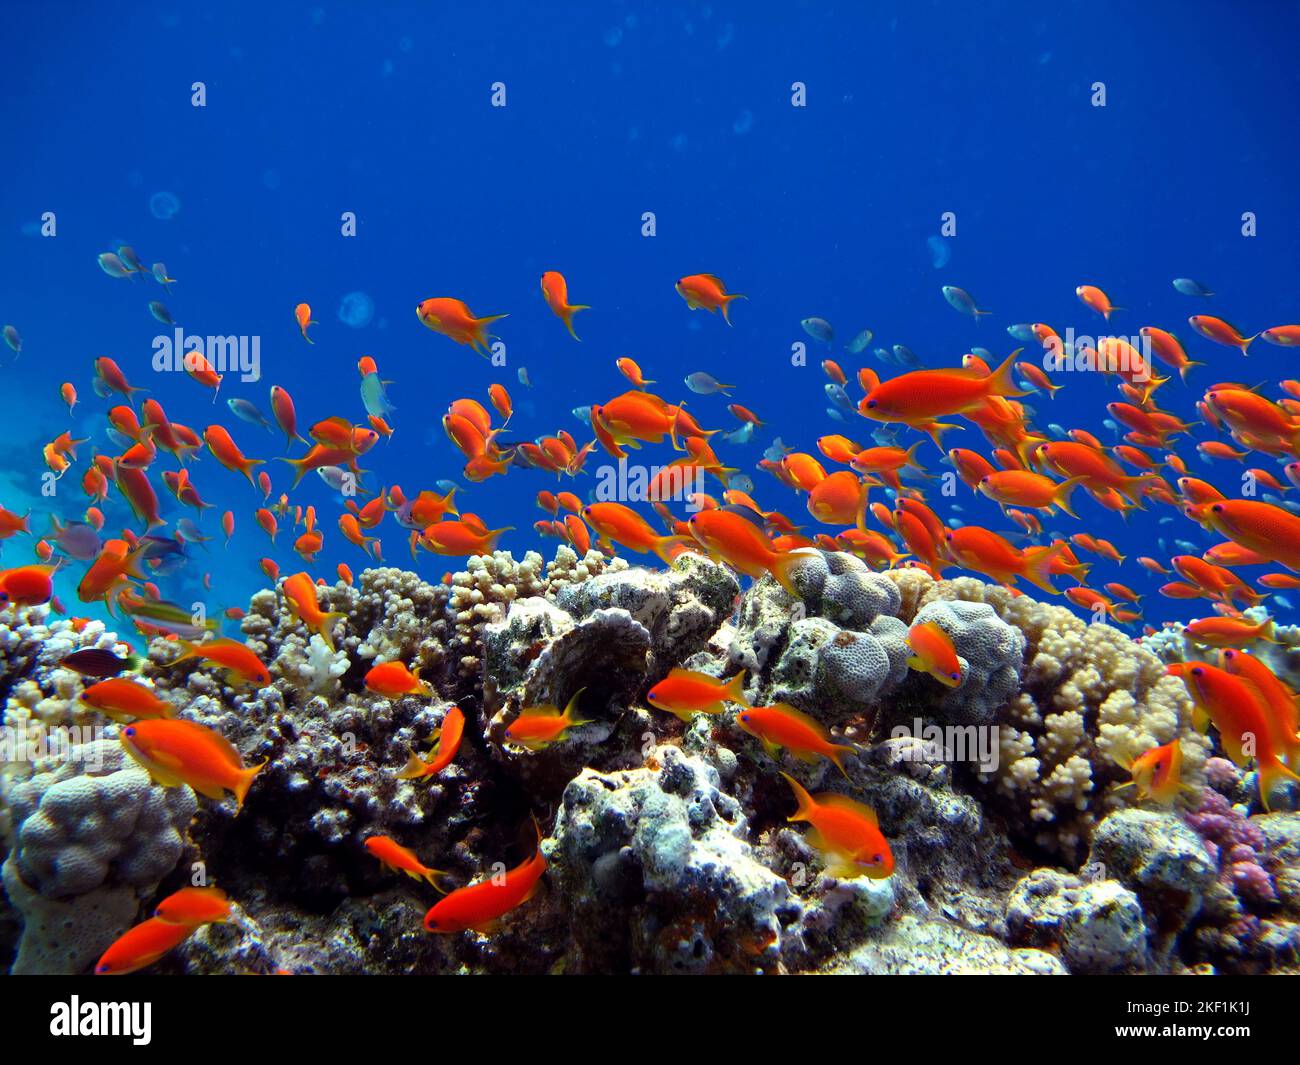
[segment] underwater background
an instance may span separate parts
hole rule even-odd
[[[739,386],[733,395],[770,424],[726,457],[749,474],[774,436],[800,451],[845,426],[829,418],[819,363],[867,327],[878,345],[905,344],[929,365],[951,365],[975,344],[1004,357],[1014,346],[1007,325],[1041,321],[1095,335],[1101,320],[1075,298],[1076,284],[1099,283],[1126,312],[1115,321],[1182,330],[1187,314],[1218,310],[1249,331],[1289,318],[1300,257],[1296,145],[1286,101],[1297,99],[1294,65],[1254,61],[1300,25],[1295,4],[1226,5],[796,4],[768,16],[750,5],[609,4],[589,7],[396,5],[71,5],[55,30],[45,4],[6,5],[14,37],[48,42],[14,55],[6,70],[6,129],[14,163],[1,186],[4,317],[21,331],[25,350],[7,377],[17,418],[4,447],[5,506],[41,511],[39,445],[65,428],[100,441],[104,425],[89,388],[92,359],[107,354],[187,425],[223,419],[249,456],[282,455],[282,442],[221,410],[226,398],[245,396],[266,410],[270,383],[290,389],[302,418],[334,413],[357,388],[356,359],[371,354],[391,381],[395,433],[373,457],[382,484],[458,478],[461,459],[438,425],[449,401],[506,382],[520,412],[511,429],[530,435],[582,428],[570,412],[623,385],[613,361],[628,354],[710,428],[731,422],[722,396],[692,397],[681,380],[698,369]],[[188,334],[260,336],[262,381],[225,380],[216,403],[186,379],[146,381],[153,338],[164,333],[146,306],[159,297]],[[444,293],[462,298],[479,314],[500,314],[508,366],[498,368],[429,334],[412,311],[419,300]],[[537,476],[499,477],[460,495],[493,528],[514,524],[503,548],[535,547]],[[1058,398],[1028,397],[1040,420],[1102,433],[1112,385],[1099,375],[1071,374]],[[1086,529],[1151,556],[1177,539],[1208,540],[1148,509],[1120,517],[1089,506]],[[256,529],[226,552],[192,551],[223,603],[238,604],[263,583]],[[749,297],[726,326],[686,310],[672,283],[695,271],[712,271]],[[102,276],[93,257],[126,243],[179,279],[172,291]],[[584,312],[575,345],[538,296],[538,276],[561,269]],[[211,520],[230,507],[246,533],[256,494],[236,477],[198,480]],[[1225,379],[1274,380],[1291,373],[1289,351],[1258,343]],[[1194,335],[1182,339],[1208,382],[1233,353]],[[975,322],[943,301],[941,285],[961,285],[994,314]],[[966,518],[1006,530],[994,503],[962,493]],[[322,571],[362,555],[338,536],[325,536]],[[1198,393],[1174,383],[1162,396],[1170,410],[1191,418]],[[291,308],[307,301],[322,324],[303,346]],[[811,341],[798,324],[816,315],[835,325],[833,346]],[[1217,297],[1194,301],[1170,288],[1173,277],[1202,279]],[[69,419],[56,393],[66,379],[87,399]],[[1183,616],[1176,602],[1145,601],[1149,623]],[[295,502],[325,505],[332,493],[309,477]],[[957,233],[934,255],[944,212],[955,213]],[[42,212],[57,212],[58,237],[39,237]],[[808,366],[790,367],[790,345],[808,343]],[[342,212],[356,212],[356,237],[340,236]],[[945,446],[975,446],[970,430],[949,434]],[[793,82],[807,84],[807,107],[791,106]],[[1258,216],[1258,236],[1240,235],[1245,211]],[[191,106],[193,82],[207,85],[207,107]],[[1093,81],[1105,82],[1106,107],[1092,107]],[[506,84],[506,107],[491,106],[493,82]],[[641,236],[645,211],[655,212],[656,236]],[[1191,455],[1194,472],[1224,467]],[[390,535],[386,558],[406,554]],[[163,492],[164,517],[181,508]]]
[[[1161,595],[1179,577],[1136,562],[1200,555],[1225,542],[1171,486],[1185,473],[1300,521],[1300,371],[1300,191],[1296,134],[1298,3],[793,3],[56,5],[18,2],[0,11],[10,48],[0,79],[8,163],[0,194],[0,365],[9,412],[0,453],[0,684],[6,744],[24,727],[96,726],[79,759],[5,757],[0,784],[0,965],[18,973],[792,972],[1245,973],[1295,971],[1300,950],[1299,764],[1300,582]],[[1137,492],[1122,513],[1080,490],[1033,535],[967,483],[942,493],[949,448],[992,449],[965,407],[939,447],[916,428],[858,417],[868,378],[1043,355],[1029,323],[1092,338],[1153,325],[1175,332],[1195,365],[1138,397],[1188,424],[1150,446],[1169,498]],[[613,460],[598,442],[573,477],[528,466],[526,446],[565,431],[582,447],[597,433],[589,408],[631,389],[622,358],[706,429],[731,481],[823,548],[796,575],[777,561],[747,572],[732,541],[662,560],[623,541],[616,554],[570,549],[537,494],[566,491],[588,505]],[[822,457],[830,433],[865,446],[920,445],[899,489],[873,487],[866,525],[914,548],[880,513],[919,492],[949,530],[988,528],[1027,551],[1080,533],[1111,542],[1112,554],[1076,546],[1093,591],[1115,583],[1103,622],[1058,571],[1055,595],[982,568],[863,565],[836,534],[771,467],[789,453]],[[200,448],[187,468],[208,509],[183,507],[161,481],[173,455],[151,468],[167,551],[99,596],[80,594],[91,557],[53,572],[53,598],[19,599],[12,572],[67,548],[49,523],[84,520],[83,470],[131,444],[107,430],[106,411],[152,397],[197,433],[220,424],[271,479],[269,496]],[[367,493],[446,491],[501,538],[483,552],[418,550],[388,510],[380,519],[381,567],[337,525],[347,502],[312,472],[292,488],[291,447],[271,416],[270,387],[291,393],[300,433],[332,416],[367,425],[358,361],[368,356],[387,385],[389,435],[358,456]],[[1116,375],[1049,370],[1054,386],[1019,396],[1027,424],[1052,442],[1080,432],[1123,446]],[[217,392],[151,361],[169,320],[188,336],[257,338],[256,380],[228,370]],[[1205,391],[1228,381],[1267,397],[1287,429],[1240,457],[1210,458],[1197,445],[1231,441]],[[488,408],[514,465],[478,481],[443,425],[450,405],[472,399]],[[416,306],[441,296],[493,317],[491,359],[428,328]],[[144,733],[179,718],[201,730],[222,772],[177,771],[194,750],[145,750]],[[169,639],[197,603],[243,651],[183,656]],[[107,605],[148,579],[181,613],[152,628]],[[1227,697],[1184,676],[1205,657],[1266,715],[1242,724]],[[739,299],[722,315],[689,305],[675,285],[715,273]],[[1279,556],[1232,569],[1247,582],[1300,569],[1300,538],[1278,537]],[[1241,352],[1194,329],[1190,315],[1220,315],[1248,336],[1284,327]],[[135,710],[87,698],[98,669],[136,678]],[[991,746],[963,757],[929,746],[922,724],[976,733]],[[578,313],[571,334],[538,289],[544,272],[561,271]],[[147,530],[109,485],[100,539]],[[108,397],[94,367],[107,356],[141,394]],[[849,811],[849,843],[805,827],[827,811]],[[293,549],[311,506],[324,544],[305,561]],[[1277,688],[1236,678],[1242,650],[1264,663]],[[1183,626],[1218,617],[1240,627],[1199,644]],[[682,453],[648,437],[632,463],[667,464]],[[1095,284],[1117,305],[1107,321],[1075,293]],[[253,517],[287,494],[274,544]],[[86,440],[61,478],[50,441]],[[1274,749],[1242,754],[1239,738],[1264,723]],[[826,359],[847,373],[847,406],[834,402]],[[673,530],[647,502],[625,500],[659,533]],[[487,398],[495,384],[514,402],[507,426]],[[143,272],[112,273],[123,247],[139,255]],[[1279,484],[1244,487],[1249,466],[1271,472]],[[255,405],[268,424],[237,417],[229,400]],[[982,313],[962,313],[947,287],[968,293]],[[747,431],[732,402],[763,421]]]

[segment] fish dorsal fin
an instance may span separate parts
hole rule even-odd
[[[543,704],[541,705],[535,705],[522,708],[517,716],[519,719],[526,718],[551,717],[559,716],[560,712],[556,706],[549,704]]]
[[[721,678],[699,671],[677,667],[670,672],[669,677],[702,683],[715,687],[725,685],[725,681]]]
[[[874,827],[878,827],[877,816],[872,808],[845,795],[835,792],[822,792],[815,797],[818,804],[824,807],[829,807],[846,812],[850,812],[862,817]]]
[[[798,722],[811,730],[820,738],[824,740],[829,740],[830,736],[829,732],[822,723],[805,712],[801,711],[787,703],[779,702],[767,708],[780,711],[784,715]]]

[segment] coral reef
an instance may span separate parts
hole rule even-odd
[[[15,971],[86,972],[103,946],[199,864],[236,902],[231,922],[204,927],[158,965],[164,972],[1092,973],[1273,970],[1293,963],[1300,915],[1300,814],[1253,812],[1253,783],[1191,726],[1187,694],[1163,668],[1173,638],[1135,642],[1118,630],[970,577],[940,581],[915,568],[875,572],[848,553],[811,553],[791,574],[797,598],[765,576],[743,591],[728,568],[689,552],[665,570],[562,547],[548,565],[538,554],[477,556],[439,585],[387,566],[318,590],[322,609],[342,613],[330,646],[286,611],[279,587],[255,594],[240,627],[248,647],[270,665],[270,685],[243,688],[156,639],[139,676],[184,718],[220,731],[248,765],[265,761],[242,808],[153,784],[117,743],[118,729],[76,701],[87,680],[58,664],[72,649],[116,644],[104,626],[52,620],[43,609],[0,612],[0,651],[7,730],[98,728],[80,747],[35,758],[8,755],[0,796],[7,915],[0,938]],[[814,718],[852,752],[840,770],[825,759],[763,745],[729,711],[684,722],[645,705],[646,692],[677,666],[725,679],[746,671],[745,695],[755,706],[784,701]],[[384,869],[364,847],[370,836],[386,835],[444,874],[443,888],[476,883],[534,854],[533,820],[542,829],[543,889],[492,930],[431,936],[420,924],[439,891]],[[846,796],[870,806],[893,856],[892,876],[833,877],[814,831],[795,821],[795,790],[782,773],[810,792]],[[1182,742],[1188,795],[1172,808],[1138,802],[1122,763],[1177,736]],[[910,626],[932,621],[952,639],[963,673],[953,689],[908,666]],[[564,707],[575,698],[580,722],[551,743],[523,747],[506,733],[526,707]],[[467,723],[449,765],[424,780],[400,776],[411,753],[427,751],[455,706]],[[365,686],[367,671],[389,661],[417,669],[430,691],[385,698]]]

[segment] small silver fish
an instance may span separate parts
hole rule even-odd
[[[16,353],[21,353],[22,341],[17,329],[12,325],[6,324],[3,329],[3,334],[6,344]]]
[[[1013,325],[1007,327],[1008,334],[1018,341],[1026,344],[1036,342],[1037,338],[1033,331],[1031,324],[1022,323]]]
[[[165,290],[170,291],[170,284],[177,280],[168,276],[165,264],[160,262],[153,264],[151,272],[153,277],[163,286]]]
[[[728,484],[729,487],[744,493],[748,494],[752,492],[754,488],[754,483],[751,478],[743,474],[737,474],[730,478]]]
[[[828,399],[836,408],[847,413],[856,413],[856,408],[843,386],[829,381],[824,386],[824,390]]]
[[[118,278],[124,278],[130,276],[131,272],[115,253],[100,253],[97,261],[102,270],[111,277]]]
[[[591,417],[591,404],[572,408],[572,415],[581,423],[589,426]]]
[[[764,458],[771,462],[779,461],[793,449],[784,444],[780,437],[776,437],[772,443],[764,452]]]
[[[149,302],[149,309],[154,318],[163,324],[174,326],[175,324],[169,311],[164,304],[157,300]]]
[[[923,366],[922,360],[910,349],[904,345],[898,344],[894,344],[892,350],[898,365],[913,368],[919,368]]]
[[[706,372],[698,371],[687,376],[683,381],[691,391],[701,395],[707,395],[719,393],[729,394],[729,390],[735,386],[731,384],[723,384]]]
[[[846,418],[842,412],[834,408],[827,408],[826,411],[827,415],[834,420],[841,422],[846,422]]]
[[[382,380],[377,372],[364,375],[361,382],[361,395],[364,407],[369,415],[378,417],[385,415],[396,409],[388,400],[385,387],[387,383]]]
[[[447,479],[440,479],[435,482],[435,487],[444,494],[453,490],[460,490],[461,486],[453,480]]]
[[[859,354],[867,348],[873,338],[873,332],[869,329],[863,329],[847,346],[848,352],[852,354]]]
[[[138,258],[132,247],[124,245],[117,248],[117,254],[120,261],[124,263],[131,272],[139,274],[144,274],[148,272]]]
[[[334,491],[341,493],[345,483],[355,484],[355,476],[340,466],[321,466],[316,471],[322,481]]]
[[[746,422],[737,429],[723,434],[724,438],[732,443],[739,444],[747,444],[752,440],[755,427],[752,422]]]
[[[247,399],[241,398],[229,398],[227,402],[228,407],[235,416],[251,424],[262,426],[271,432],[275,431],[273,426],[256,405]]]
[[[1172,283],[1173,287],[1181,294],[1197,297],[1210,297],[1215,293],[1196,280],[1188,278],[1177,278]]]
[[[66,555],[77,561],[88,561],[96,557],[101,549],[102,541],[95,529],[87,523],[75,521],[62,524],[57,517],[51,514],[51,536]]]
[[[834,335],[832,325],[824,318],[816,317],[804,318],[800,323],[805,332],[811,337],[829,345],[833,340]]]
[[[946,285],[941,287],[942,293],[949,304],[955,309],[976,319],[991,312],[979,308],[974,299],[967,291],[957,286]]]
[[[212,538],[202,534],[193,520],[187,517],[183,517],[176,522],[177,533],[184,541],[192,543],[202,543]]]
[[[526,387],[531,388],[533,387],[529,378],[529,375],[526,367],[520,367],[517,372],[517,378],[520,383]]]

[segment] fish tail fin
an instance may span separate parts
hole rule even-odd
[[[724,319],[728,325],[731,325],[729,317],[729,307],[731,302],[738,299],[748,300],[747,295],[737,293],[728,295],[723,297],[722,312]]]
[[[1269,797],[1284,778],[1300,782],[1300,776],[1284,765],[1274,756],[1267,764],[1260,762],[1257,767],[1258,785],[1261,802],[1266,812],[1271,812]]]
[[[459,517],[459,511],[453,500],[459,486],[455,486],[444,496],[444,504],[447,512]]]
[[[293,467],[295,471],[295,476],[291,487],[296,488],[300,482],[306,471],[306,462],[302,459],[294,459],[281,457],[277,460],[288,464]]]
[[[729,680],[725,687],[728,701],[747,707],[753,706],[746,696],[744,691],[747,671],[742,669],[737,675]]]
[[[769,572],[785,591],[795,599],[802,599],[801,595],[793,584],[792,571],[798,563],[808,558],[811,552],[804,549],[796,549],[782,554],[778,554],[773,558],[768,567]]]
[[[660,537],[656,537],[652,544],[652,550],[667,565],[672,566],[680,552],[679,548],[687,546],[690,542],[686,536],[666,535]]]
[[[783,772],[781,774],[790,786],[796,799],[797,808],[794,814],[788,817],[786,821],[795,821],[806,820],[815,811],[815,802],[812,797],[802,785],[790,775]]]
[[[568,702],[562,715],[567,723],[566,727],[571,728],[590,722],[586,719],[580,719],[575,716],[582,696],[586,689],[586,685],[575,692]]]
[[[253,781],[260,772],[268,763],[269,758],[256,765],[240,772],[233,790],[237,804],[237,809],[241,809]]]
[[[849,779],[847,771],[844,764],[844,759],[848,756],[857,754],[857,750],[855,747],[846,745],[832,745],[832,747],[826,752],[827,756],[836,766],[845,779]]]
[[[952,423],[930,422],[923,426],[917,426],[929,435],[937,447],[943,450],[942,435],[946,432],[955,429],[962,429],[962,426]]]
[[[1074,477],[1060,483],[1053,494],[1053,503],[1063,511],[1072,517],[1079,517],[1070,506],[1069,499],[1075,488],[1086,480],[1086,477]]]
[[[1179,369],[1180,378],[1186,383],[1187,373],[1193,367],[1206,365],[1204,362],[1192,361],[1189,360],[1182,365]]]
[[[406,765],[396,775],[397,779],[417,779],[425,775],[427,764],[416,752],[412,751],[409,756]]]
[[[991,372],[987,380],[988,394],[1006,397],[1026,396],[1028,392],[1018,387],[1014,376],[1014,366],[1023,348],[1018,348],[1010,354],[1007,358],[998,368]]]
[[[496,549],[497,543],[502,535],[509,531],[513,531],[515,527],[507,526],[489,532],[485,540],[485,545],[488,550],[492,551]]]
[[[1026,562],[1023,577],[1037,586],[1053,594],[1057,594],[1057,589],[1052,585],[1050,568],[1052,564],[1066,549],[1066,543],[1059,543],[1053,546],[1047,546],[1027,551],[1025,556]]]
[[[332,652],[336,650],[333,638],[333,623],[347,617],[346,612],[329,612],[323,615],[318,632],[328,649]]]
[[[590,309],[590,305],[570,305],[565,308],[564,321],[570,335],[576,340],[581,341],[574,330],[573,321],[573,315],[580,311]]]

